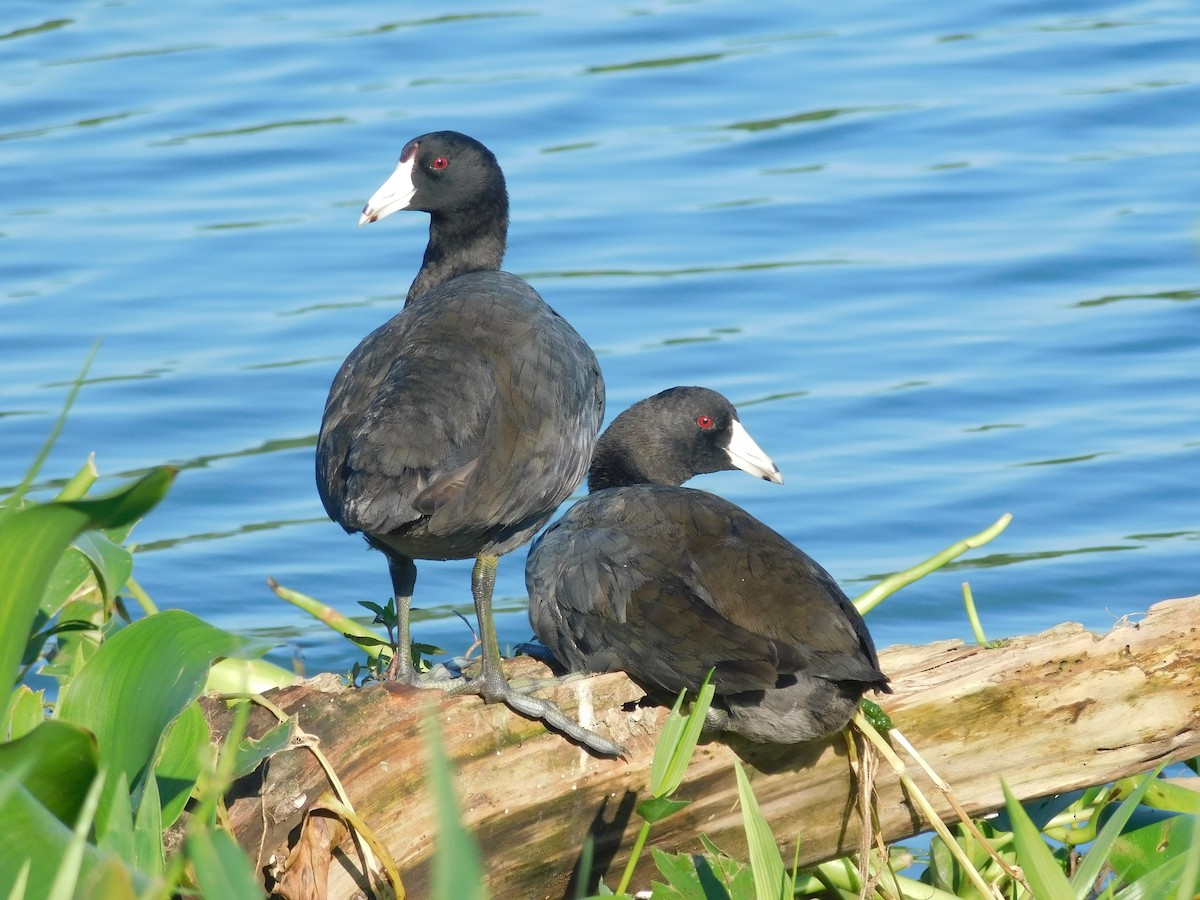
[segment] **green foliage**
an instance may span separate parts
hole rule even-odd
[[[681,691],[672,709],[663,723],[652,760],[650,786],[652,798],[657,799],[667,798],[677,790],[689,765],[703,728],[705,718],[716,690],[711,683],[711,670],[706,676],[700,687],[697,698],[689,715],[683,716],[680,711],[686,693]],[[645,815],[639,807],[639,814]]]
[[[1102,897],[1120,900],[1169,897],[1177,890],[1190,899],[1200,887],[1200,850],[1194,850],[1196,793],[1159,779],[1160,766],[1156,771],[1084,792],[1040,829],[1027,810],[1004,786],[1012,832],[1001,831],[986,823],[976,823],[993,853],[989,854],[973,836],[960,829],[958,842],[988,882],[996,885],[1006,897],[1069,900]],[[933,839],[924,882],[958,897],[978,897],[938,837]],[[1155,811],[1174,811],[1150,826],[1130,827],[1137,817]],[[1007,866],[1021,869],[1030,889],[1014,881],[992,856],[999,856]],[[1087,847],[1081,858],[1072,852],[1075,846]],[[1196,871],[1186,869],[1195,855]],[[1104,826],[1096,827],[1103,815]],[[1064,830],[1065,821],[1073,824]]]
[[[486,900],[483,864],[478,846],[462,823],[457,801],[454,795],[450,766],[442,747],[440,734],[435,717],[428,715],[425,723],[429,756],[429,770],[439,829],[432,870],[432,896],[436,898],[454,898],[458,900]]]
[[[1013,825],[1013,836],[1017,855],[1034,896],[1043,900],[1074,900],[1075,894],[1060,864],[1023,807],[1012,794],[1006,783],[1001,781],[1009,815]]]
[[[32,506],[5,515],[0,521],[0,676],[9,687],[14,684],[28,642],[33,634],[43,595],[56,566],[73,539],[88,529],[115,527],[134,521],[155,505],[165,494],[174,476],[174,470],[159,467],[124,489],[94,500],[62,501]]]
[[[62,684],[53,718],[47,720],[45,694],[20,683],[6,690],[0,727],[0,844],[5,848],[0,873],[0,897],[115,900],[170,893],[163,857],[163,829],[179,817],[200,775],[200,749],[208,746],[210,734],[196,702],[215,658],[259,654],[265,647],[212,627],[183,611],[167,611],[119,628],[116,595],[132,578],[132,554],[116,542],[166,494],[175,472],[161,467],[119,490],[93,500],[82,497],[96,476],[89,462],[54,501],[35,505],[14,494],[0,508],[0,675],[11,686],[54,642],[55,664],[40,666],[40,674],[55,674]],[[262,897],[246,858],[229,836],[210,828],[189,830],[188,857],[202,897]],[[229,880],[240,872],[249,891],[233,892]],[[170,884],[184,884],[185,867],[176,864]]]
[[[792,884],[786,874],[785,869],[769,825],[761,812],[747,776],[739,760],[734,760],[739,796],[750,857],[751,868],[754,875],[755,895],[758,900],[779,900],[792,895]]]
[[[179,610],[168,610],[133,623],[107,640],[62,693],[55,717],[84,726],[98,737],[105,765],[114,776],[119,773],[140,790],[142,773],[149,772],[167,728],[200,694],[210,665],[217,657],[256,655],[267,649],[262,645],[213,627],[189,613]],[[104,835],[116,782],[114,777],[103,794],[97,816],[97,832]]]
[[[701,854],[673,856],[653,848],[651,854],[658,870],[666,880],[666,884],[655,882],[652,886],[652,896],[657,900],[731,900],[735,898],[749,898],[754,896],[754,875],[749,866],[713,849]]]
[[[682,690],[662,726],[652,761],[650,780],[651,797],[638,805],[637,810],[643,820],[631,855],[616,892],[621,895],[626,891],[652,825],[687,806],[688,801],[674,801],[671,796],[679,786],[694,753],[714,692],[710,671],[705,677],[689,715],[683,717],[681,709],[685,694]]]

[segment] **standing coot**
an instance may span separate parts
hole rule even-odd
[[[541,536],[528,555],[526,574],[533,630],[557,659],[574,672],[624,671],[650,691],[695,690],[713,666],[716,695],[709,725],[761,742],[793,743],[817,738],[844,728],[866,689],[891,692],[864,621],[830,575],[797,547],[737,506],[711,493],[677,486],[693,475],[737,468],[781,484],[778,469],[741,426],[736,410],[722,395],[701,387],[675,387],[638,403],[618,416],[599,439],[589,473],[589,494]]]
[[[476,559],[471,581],[483,649],[482,674],[468,683],[435,686],[480,694],[489,702],[501,700],[523,714],[539,718],[603,752],[617,752],[619,747],[579,727],[550,702],[516,693],[504,680],[491,607],[498,557],[526,543],[580,483],[589,463],[604,409],[604,388],[597,360],[583,339],[520,278],[499,270],[506,244],[509,204],[503,175],[492,153],[477,140],[447,130],[416,137],[404,147],[395,171],[364,206],[360,225],[406,208],[431,214],[428,246],[402,311],[365,338],[345,360],[334,380],[326,403],[316,453],[316,483],[327,514],[349,532],[359,532],[388,558],[399,618],[399,648],[391,672],[400,681],[420,683],[410,660],[409,614],[416,575],[414,559]]]

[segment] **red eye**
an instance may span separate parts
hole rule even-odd
[[[445,157],[439,156],[432,161],[432,169],[439,171],[446,169],[450,161]]]
[[[701,415],[696,420],[697,425],[701,428],[706,430],[712,428],[714,424],[714,420],[709,415]]]

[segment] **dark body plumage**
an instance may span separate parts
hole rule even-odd
[[[865,690],[890,691],[865,623],[831,576],[799,548],[737,506],[710,493],[666,483],[630,483],[598,488],[594,463],[591,493],[544,533],[529,554],[526,571],[531,622],[538,637],[567,669],[584,672],[624,671],[646,688],[673,694],[684,688],[695,690],[714,666],[716,726],[759,742],[792,743],[813,739],[843,728]],[[610,440],[611,427],[601,438],[596,457],[622,458],[651,433],[658,435],[658,455],[671,456],[681,452],[662,449],[675,426],[652,414],[643,427],[623,427],[624,434]],[[694,424],[697,406],[676,421]],[[669,479],[649,471],[641,477],[662,482]],[[690,437],[682,433],[672,443],[682,447]],[[621,415],[638,416],[638,405]],[[690,474],[715,468],[691,468]],[[667,459],[664,470],[678,466]]]
[[[406,304],[405,310],[364,339],[344,362],[331,387],[318,444],[318,487],[328,515],[349,531],[364,533],[375,546],[420,559],[454,559],[506,553],[525,543],[582,480],[603,412],[603,386],[596,359],[581,337],[522,280],[502,271],[458,275]]]
[[[399,649],[389,674],[410,683],[431,685],[414,671],[409,655],[409,613],[416,576],[415,559],[476,559],[471,581],[483,650],[482,672],[465,688],[543,720],[606,754],[621,748],[578,727],[550,702],[518,694],[504,681],[491,609],[497,558],[527,542],[580,483],[587,468],[604,413],[604,387],[596,357],[575,330],[522,279],[499,270],[506,243],[509,204],[503,176],[494,156],[480,143],[457,132],[435,132],[407,143],[394,173],[368,201],[359,224],[375,221],[401,208],[430,212],[429,244],[402,311],[363,340],[346,359],[331,385],[317,442],[315,479],[327,514],[350,533],[359,532],[387,557],[397,604]]]

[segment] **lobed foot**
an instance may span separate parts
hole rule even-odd
[[[515,712],[528,718],[540,721],[549,728],[601,755],[614,756],[625,756],[625,751],[622,746],[583,726],[570,717],[555,703],[547,699],[530,696],[501,678],[490,677],[486,672],[469,679],[455,679],[449,686],[442,688],[452,694],[472,694],[480,696],[488,703],[502,702]],[[564,678],[536,679],[521,683],[522,688],[533,689],[577,679],[579,675],[569,675]]]

